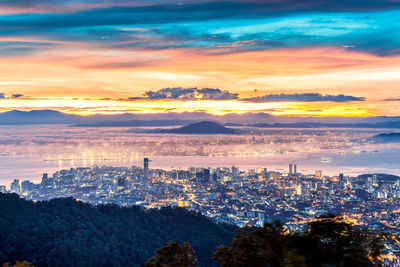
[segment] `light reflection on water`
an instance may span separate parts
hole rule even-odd
[[[238,165],[243,169],[265,167],[271,170],[286,171],[289,163],[296,163],[299,170],[305,173],[312,173],[319,168],[326,174],[336,175],[340,172],[351,174],[374,172],[382,172],[400,174],[400,165],[399,144],[381,145],[368,142],[368,138],[378,133],[391,132],[387,130],[312,129],[269,129],[255,134],[241,135],[191,135],[149,134],[128,132],[129,128],[76,128],[63,125],[37,125],[33,126],[0,126],[0,184],[7,184],[15,178],[39,181],[43,172],[52,173],[63,168],[82,167],[97,165],[120,166],[140,166],[143,157],[152,158],[151,167],[164,169],[179,168],[185,169],[192,166],[201,167],[228,167]]]

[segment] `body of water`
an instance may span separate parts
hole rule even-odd
[[[95,128],[73,127],[62,125],[26,125],[22,126],[0,126],[0,184],[8,185],[14,179],[40,181],[42,174],[46,172],[50,175],[56,171],[73,167],[108,166],[141,166],[143,157],[151,158],[151,168],[174,169],[193,167],[230,167],[237,164],[241,169],[250,169],[260,167],[287,173],[289,163],[297,164],[298,170],[304,173],[313,173],[317,170],[322,170],[325,175],[336,175],[341,172],[350,175],[377,172],[400,174],[400,144],[374,144],[368,140],[375,134],[390,132],[390,130],[356,129],[277,129],[257,130],[253,134],[239,135],[180,135],[149,133],[142,133],[143,129],[136,132],[128,128]]]

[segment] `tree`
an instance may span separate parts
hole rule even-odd
[[[324,262],[340,266],[366,266],[367,262],[371,263],[368,258],[369,253],[371,250],[370,234],[364,231],[354,229],[352,225],[346,222],[343,217],[331,214],[327,214],[319,217],[307,225],[304,237],[314,245],[312,252],[303,250],[304,254],[308,255],[308,260],[314,267]],[[377,254],[380,252],[376,251],[373,253]]]
[[[302,255],[300,255],[297,249],[293,249],[288,251],[285,253],[285,261],[284,266],[287,267],[307,267],[306,260],[306,258]]]
[[[271,223],[266,223],[263,228],[253,230],[250,228],[245,228],[242,230],[238,230],[236,236],[233,240],[230,247],[222,246],[218,247],[214,255],[213,259],[217,261],[222,267],[245,266],[284,266],[284,256],[288,241],[286,234],[286,230],[280,222],[275,222]]]
[[[267,266],[275,267],[288,266],[292,267],[319,266],[349,266],[353,267],[370,266],[374,264],[374,259],[377,259],[382,250],[382,246],[379,237],[366,231],[354,229],[351,224],[347,223],[342,217],[329,214],[320,217],[307,224],[303,233],[289,233],[281,223],[277,222],[269,224],[265,224],[263,228],[253,229],[247,228],[237,231],[236,237],[233,240],[230,247],[224,246],[218,247],[214,255],[213,259],[219,263],[222,267]]]
[[[149,259],[145,265],[145,267],[162,267],[166,266],[171,267],[194,267],[198,265],[196,256],[190,245],[186,242],[181,245],[174,242],[170,241],[167,245],[163,247],[156,250],[157,255]]]

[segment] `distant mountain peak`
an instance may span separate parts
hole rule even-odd
[[[166,130],[163,130],[160,132],[165,133],[188,134],[234,134],[235,132],[233,129],[225,127],[222,125],[216,122],[212,121],[204,121],[196,123],[195,123],[184,126],[179,128]]]
[[[41,124],[60,124],[71,123],[77,121],[81,117],[77,115],[67,114],[59,111],[46,109],[44,110],[32,110],[30,111],[14,110],[2,113],[0,113],[0,124],[6,125]]]

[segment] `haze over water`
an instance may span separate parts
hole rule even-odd
[[[375,144],[367,140],[376,133],[391,132],[388,130],[356,129],[270,129],[246,135],[182,135],[147,133],[139,133],[148,129],[72,127],[64,125],[36,125],[34,126],[0,126],[0,184],[9,184],[11,180],[17,178],[21,180],[27,179],[38,182],[44,172],[52,174],[56,171],[73,167],[110,166],[141,166],[143,156],[152,159],[151,168],[174,169],[193,167],[230,167],[237,164],[241,169],[267,168],[273,171],[287,172],[287,164],[293,163],[298,165],[298,170],[306,174],[311,174],[318,170],[322,170],[324,174],[333,175],[340,173],[347,175],[355,175],[365,173],[381,172],[400,175],[400,156],[398,152],[400,144]]]

